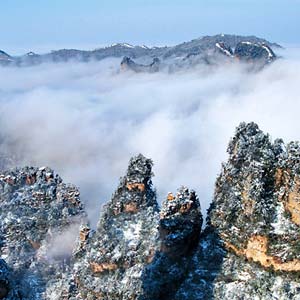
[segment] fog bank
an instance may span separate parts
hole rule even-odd
[[[235,127],[242,121],[254,121],[274,138],[281,137],[286,141],[300,140],[300,122],[298,117],[300,105],[300,58],[295,52],[286,59],[280,59],[259,73],[248,73],[243,66],[227,65],[211,70],[201,67],[172,74],[161,73],[149,74],[137,74],[129,72],[119,72],[119,59],[114,59],[88,63],[45,64],[33,67],[19,68],[0,68],[0,135],[2,143],[2,151],[15,152],[21,165],[48,165],[60,174],[65,181],[74,183],[80,188],[83,200],[93,222],[98,219],[101,205],[109,200],[118,183],[119,177],[125,174],[128,162],[131,156],[141,153],[153,159],[155,176],[153,181],[158,193],[158,200],[162,201],[170,190],[175,192],[178,187],[185,185],[197,191],[204,212],[207,208],[213,196],[213,187],[222,162],[226,160],[226,149],[230,138],[234,133]]]

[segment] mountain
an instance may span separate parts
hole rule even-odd
[[[212,48],[207,47],[206,49],[198,50],[198,52],[193,51],[182,58],[183,57],[176,57],[172,59],[168,58],[161,61],[159,58],[154,58],[152,63],[148,65],[140,64],[137,63],[130,58],[125,56],[121,63],[121,70],[123,71],[130,70],[137,73],[142,72],[152,73],[162,71],[175,72],[173,71],[202,66],[218,66],[230,63],[234,63],[238,62],[247,64],[249,70],[259,70],[276,60],[276,56],[273,50],[266,43],[256,43],[248,41],[243,41],[236,44],[234,49],[224,42],[218,42],[214,45],[209,44]]]
[[[148,65],[139,64],[135,62],[130,58],[126,56],[122,59],[120,66],[122,71],[131,70],[138,73],[143,72],[154,73],[159,71],[160,69],[160,61],[158,58],[154,58],[152,63]]]
[[[13,62],[13,58],[5,52],[1,50],[0,51],[0,65],[5,65],[9,64]]]
[[[214,49],[215,45],[218,43],[224,43],[231,48],[235,48],[238,43],[244,42],[248,42],[254,44],[265,44],[271,48],[281,48],[281,46],[275,43],[272,43],[264,39],[253,36],[243,36],[223,34],[212,36],[205,36],[201,38],[192,40],[193,41],[183,43],[170,48],[164,53],[164,57],[177,56],[184,56],[188,54],[196,54],[205,52],[210,49]]]
[[[72,251],[73,238],[75,240],[79,229],[79,225],[84,222],[86,215],[79,198],[79,191],[75,186],[63,183],[61,178],[50,169],[45,167],[37,168],[33,166],[1,172],[0,177],[0,249],[1,257],[0,266],[0,299],[14,299],[42,299],[46,283],[51,282],[51,278],[63,273],[67,267]]]
[[[228,146],[229,159],[222,167],[222,171],[216,182],[214,199],[208,213],[208,223],[195,256],[195,263],[186,280],[182,285],[174,299],[293,299],[298,299],[300,286],[299,273],[300,269],[299,234],[299,171],[299,160],[300,150],[298,141],[286,144],[279,139],[272,142],[268,134],[263,133],[255,123],[241,123]]]
[[[142,61],[148,61],[154,58],[158,58],[163,61],[173,60],[176,58],[183,58],[189,55],[202,55],[215,48],[217,43],[224,43],[231,48],[235,48],[238,43],[243,42],[247,42],[255,44],[263,44],[271,48],[280,48],[281,46],[275,43],[269,42],[263,39],[252,36],[245,36],[229,35],[219,34],[221,35],[207,36],[200,38],[174,46],[157,47],[135,46],[125,43],[119,43],[110,46],[89,51],[78,50],[74,49],[64,49],[53,51],[50,53],[39,55],[32,52],[22,56],[10,56],[4,52],[0,52],[0,65],[4,60],[5,64],[21,66],[27,66],[39,64],[45,62],[56,62],[79,61],[83,62],[94,61],[98,61],[106,58],[113,57],[119,58],[128,57],[132,59],[138,59]],[[5,59],[1,60],[2,54]]]
[[[254,123],[240,123],[228,147],[228,161],[222,165],[222,170],[216,181],[214,197],[207,215],[207,221],[204,227],[198,196],[186,187],[180,187],[176,194],[168,193],[160,208],[157,202],[155,190],[152,183],[152,161],[142,155],[133,157],[112,198],[104,208],[96,229],[90,228],[76,187],[64,184],[58,175],[48,168],[27,168],[4,171],[1,175],[0,212],[1,253],[0,268],[0,299],[52,299],[159,300],[189,300],[212,299],[222,300],[255,299],[298,299],[300,287],[300,216],[300,142],[293,142],[286,144],[280,139],[273,141]],[[75,242],[72,253],[62,247],[68,238]]]

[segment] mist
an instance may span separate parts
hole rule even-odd
[[[204,66],[171,74],[164,73],[146,74],[119,71],[120,59],[110,59],[99,62],[81,63],[43,64],[38,66],[22,68],[0,68],[0,123],[1,153],[11,153],[14,157],[17,165],[49,166],[61,175],[64,181],[74,183],[80,188],[81,196],[93,225],[98,219],[102,205],[108,201],[118,184],[119,178],[125,174],[128,162],[131,156],[141,153],[154,161],[154,174],[153,183],[157,190],[159,202],[163,201],[169,191],[175,192],[182,184],[197,191],[204,214],[212,199],[215,180],[221,168],[221,163],[227,159],[226,149],[230,138],[234,133],[235,127],[242,121],[254,121],[274,138],[282,138],[287,142],[291,140],[300,140],[300,123],[299,119],[300,99],[300,58],[294,48],[292,55],[288,55],[257,73],[247,71],[245,66],[236,64],[210,69]]]

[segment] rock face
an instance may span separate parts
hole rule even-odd
[[[159,248],[158,237],[158,230],[157,226],[159,217],[156,199],[156,195],[152,187],[151,177],[152,173],[152,161],[140,155],[131,159],[126,176],[122,178],[120,183],[110,202],[105,206],[103,214],[99,222],[97,230],[88,237],[83,247],[79,247],[75,254],[74,275],[79,299],[138,299],[138,295],[143,294],[142,277],[143,270],[147,264],[150,264],[153,259],[154,255]]]
[[[215,45],[217,51],[220,53],[229,57],[233,57],[234,53],[231,47],[229,46],[223,42],[217,42]]]
[[[276,59],[276,56],[272,49],[266,44],[260,44],[248,42],[239,42],[235,48],[234,55],[239,59],[246,61],[261,61],[264,63],[269,63]]]
[[[139,155],[130,160],[126,176],[122,178],[118,187],[111,200],[105,207],[96,231],[91,233],[87,227],[82,228],[80,234],[80,240],[74,254],[73,266],[67,278],[56,284],[56,299],[68,299],[72,296],[78,299],[104,299],[111,300],[142,299],[146,300],[165,299],[172,299],[177,289],[184,279],[191,263],[191,255],[199,242],[202,220],[199,201],[195,193],[183,187],[179,189],[176,196],[169,194],[160,213],[151,181],[152,171],[152,161]],[[57,294],[59,287],[61,294]]]
[[[213,45],[209,42],[210,47],[206,47],[198,49],[193,49],[193,51],[189,52],[183,57],[175,55],[169,56],[164,56],[161,58],[163,63],[158,63],[160,62],[158,58],[148,65],[142,65],[135,62],[130,57],[124,57],[121,63],[121,70],[131,70],[138,73],[143,72],[153,73],[162,70],[170,72],[178,71],[186,68],[190,68],[202,66],[218,66],[230,63],[232,64],[239,62],[249,65],[249,70],[259,70],[274,61],[277,57],[271,48],[268,44],[261,42],[241,41],[231,47],[229,43],[226,43],[226,38],[221,39]]]
[[[145,270],[143,276],[143,282],[146,292],[144,297],[136,298],[150,300],[161,299],[170,300],[174,298],[178,289],[184,281],[189,271],[193,264],[192,257],[199,241],[202,222],[202,216],[200,210],[200,203],[194,191],[190,191],[185,187],[181,187],[175,196],[169,192],[166,200],[163,202],[162,209],[160,213],[159,229],[160,237],[160,249],[156,254],[152,262]]]
[[[163,204],[160,214],[160,228],[159,226],[161,240],[162,242],[161,251],[166,253],[170,256],[178,257],[188,255],[195,247],[198,244],[202,223],[203,222],[200,208],[200,204],[194,191],[189,191],[186,187],[180,188],[175,196],[171,193],[168,194],[167,199]]]
[[[128,57],[125,56],[121,62],[121,70],[125,71],[126,70],[131,70],[138,73],[141,72],[154,73],[159,71],[160,64],[160,60],[158,58],[154,58],[152,63],[148,65],[144,65],[135,63],[133,60]]]
[[[0,205],[1,255],[6,261],[0,260],[0,299],[98,300],[198,300],[205,299],[244,300],[299,299],[300,283],[300,144],[296,142],[286,144],[281,140],[271,141],[269,135],[264,133],[253,123],[241,123],[228,146],[229,157],[216,182],[214,198],[208,213],[206,228],[201,230],[203,220],[197,195],[185,187],[179,188],[176,194],[169,193],[159,209],[152,183],[152,161],[139,154],[131,159],[126,173],[109,202],[105,206],[96,230],[92,230],[86,222],[77,189],[72,186],[63,184],[60,178],[47,168],[26,168],[3,172],[0,176]],[[56,248],[61,242],[56,236],[62,236],[65,242],[66,235],[57,233],[70,233],[69,227],[75,224],[77,240],[72,255]]]
[[[223,167],[222,172],[216,183],[215,197],[209,213],[209,224],[218,234],[228,254],[223,259],[218,276],[214,281],[214,294],[217,299],[225,297],[231,293],[231,299],[298,299],[300,284],[298,276],[300,270],[299,233],[299,174],[299,160],[300,152],[299,143],[292,143],[285,145],[282,140],[276,140],[272,143],[269,136],[261,131],[255,123],[248,124],[242,123],[237,129],[236,134],[228,146],[229,160]],[[230,279],[230,283],[226,283],[224,276]]]
[[[299,189],[299,143],[290,143],[286,147],[280,139],[271,144],[269,136],[261,132],[255,124],[242,124],[237,130],[236,136],[229,145],[229,162],[224,166],[222,175],[218,179],[216,187],[215,207],[211,211],[211,222],[213,226],[217,227],[220,235],[224,240],[226,248],[230,249],[238,255],[247,257],[247,259],[257,262],[264,267],[271,268],[277,271],[300,271],[299,234],[299,210],[300,206]]]
[[[1,50],[0,51],[0,64],[3,65],[7,65],[13,61],[12,57],[5,52]]]
[[[15,292],[23,299],[41,299],[45,285],[56,272],[64,272],[64,267],[71,255],[72,244],[67,249],[61,241],[68,242],[67,238],[71,235],[72,231],[77,233],[78,224],[86,217],[79,199],[79,192],[74,186],[64,184],[61,178],[50,169],[45,167],[39,168],[27,167],[1,172],[0,178],[0,254],[12,270],[15,280]]]

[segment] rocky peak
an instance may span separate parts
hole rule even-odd
[[[233,57],[233,51],[231,47],[224,42],[217,42],[215,45],[216,49],[219,53],[223,54],[229,57]]]
[[[193,256],[193,265],[174,298],[179,300],[200,299],[262,299],[266,300],[277,299],[298,299],[300,284],[298,275],[300,271],[299,214],[300,209],[299,162],[300,152],[299,143],[292,142],[286,145],[282,140],[276,140],[272,142],[268,134],[263,133],[255,123],[241,123],[228,146],[229,160],[223,165],[221,174],[217,179],[214,198],[208,213],[208,225],[200,238],[200,242]]]
[[[160,214],[160,237],[162,241],[161,251],[168,253],[169,255],[180,256],[188,254],[198,244],[202,223],[202,216],[199,201],[194,191],[189,191],[189,189],[185,187],[181,187],[174,197],[172,193],[168,193],[167,200],[163,202]]]
[[[69,283],[65,284],[68,295],[72,294],[77,299],[108,299],[121,300],[142,299],[146,300],[171,299],[184,277],[191,263],[191,254],[197,247],[200,235],[202,220],[199,201],[194,191],[182,186],[175,196],[169,194],[163,205],[160,215],[151,179],[153,162],[141,155],[139,155],[130,159],[126,175],[121,179],[118,187],[112,198],[105,207],[95,232],[91,232],[88,226],[81,227],[79,246],[74,258],[74,266],[69,277]],[[70,294],[71,282],[75,282],[76,289]]]
[[[108,205],[108,210],[116,215],[122,212],[133,213],[137,212],[140,208],[150,206],[157,208],[156,196],[154,191],[152,187],[152,183],[151,178],[153,174],[152,171],[152,166],[153,164],[151,160],[144,157],[143,155],[139,154],[138,156],[131,158],[127,171],[126,175],[121,179],[118,188],[114,194],[111,201]]]
[[[81,234],[84,244],[80,243],[80,248],[74,262],[74,270],[77,286],[76,295],[82,299],[103,299],[100,297],[107,297],[104,299],[135,299],[133,295],[141,295],[143,290],[141,277],[145,266],[151,263],[155,253],[159,249],[158,236],[158,225],[159,221],[158,206],[155,192],[152,187],[152,161],[146,158],[140,154],[130,160],[126,175],[121,179],[118,187],[112,198],[104,208],[96,231],[90,233],[88,228],[82,228]]]
[[[9,55],[5,52],[1,50],[0,51],[0,60],[5,60],[10,58],[10,55]]]
[[[152,62],[153,63],[151,63],[147,65],[139,64],[134,61],[130,58],[125,56],[122,60],[121,63],[121,70],[125,71],[126,70],[131,70],[138,73],[140,72],[144,72],[153,73],[158,72],[160,67],[160,59],[158,58],[154,58]]]
[[[139,154],[139,155],[130,159],[129,165],[127,171],[126,177],[127,187],[128,187],[135,184],[142,184],[142,186],[137,188],[145,191],[145,187],[151,185],[152,167],[153,164],[151,160],[146,158],[141,154]],[[134,188],[134,186],[133,186],[128,189],[130,189]]]
[[[13,57],[12,57],[8,54],[5,52],[1,50],[0,51],[0,66],[3,65],[5,66],[8,65],[12,62],[13,62]]]
[[[268,160],[273,153],[270,149],[272,148],[269,135],[263,133],[255,123],[242,123],[237,127],[235,135],[230,142],[228,147],[229,159],[230,163],[237,166],[242,163],[254,164],[257,162],[264,160]]]
[[[78,189],[72,185],[64,184],[61,178],[52,170],[46,167],[37,168],[33,167],[25,167],[5,171],[0,174],[0,256],[5,259],[17,280],[20,291],[17,292],[22,295],[22,299],[32,299],[41,296],[40,291],[50,278],[53,271],[61,272],[65,267],[72,251],[72,241],[69,247],[58,244],[59,240],[70,236],[71,228],[76,228],[85,217],[84,211],[80,201]]]
[[[217,181],[215,197],[210,215],[211,224],[216,227],[227,248],[238,255],[259,263],[263,267],[287,272],[300,271],[300,254],[298,250],[300,245],[298,227],[300,223],[299,213],[300,209],[299,194],[300,189],[299,178],[299,161],[300,149],[298,143],[291,143],[286,146],[279,139],[272,143],[269,137],[260,130],[257,125],[252,123],[248,124],[243,123],[238,128],[235,136],[229,146],[230,157],[228,163],[224,165],[223,170]]]
[[[236,45],[234,53],[237,58],[246,61],[263,61],[267,63],[269,63],[276,59],[276,56],[271,47],[264,43],[258,43],[248,42],[242,41],[244,42],[241,42]]]

